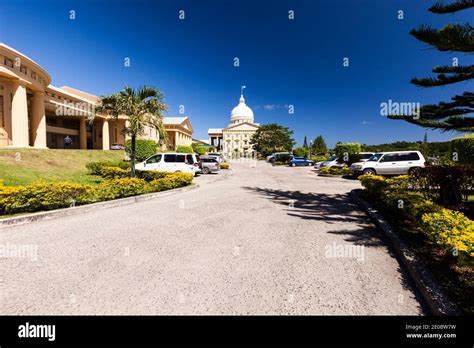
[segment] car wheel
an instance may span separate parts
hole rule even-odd
[[[209,174],[210,171],[209,168],[205,167],[203,168],[202,169],[202,173],[205,174]]]
[[[363,170],[363,175],[376,175],[376,173],[374,169],[367,169]]]
[[[297,165],[295,163],[291,163],[291,166],[294,167]]]

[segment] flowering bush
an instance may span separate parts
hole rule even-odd
[[[130,172],[127,170],[116,167],[103,167],[101,171],[101,176],[106,179],[112,179],[125,178],[130,176]]]
[[[76,183],[64,182],[53,182],[39,181],[23,186],[4,186],[0,181],[0,215],[49,210],[74,206],[132,196],[139,195],[146,193],[166,190],[186,186],[191,184],[193,178],[192,174],[184,173],[166,173],[166,175],[158,179],[148,182],[144,179],[127,177],[104,180],[97,185],[85,185]],[[112,168],[115,170],[121,170],[118,168]]]
[[[419,228],[431,239],[447,251],[451,252],[456,251],[453,255],[458,257],[461,262],[472,262],[474,257],[474,222],[459,212],[444,208],[425,198],[422,193],[407,190],[408,186],[408,176],[401,176],[385,180],[383,177],[374,175],[363,175],[358,178],[367,190],[368,195],[376,207],[389,214],[391,218],[400,221],[408,221]]]
[[[440,212],[428,213],[423,215],[421,227],[428,237],[446,250],[452,252],[455,256],[457,253],[461,260],[466,261],[472,260],[474,257],[474,222],[459,212],[443,208]]]

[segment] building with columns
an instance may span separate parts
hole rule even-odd
[[[250,142],[251,137],[259,127],[259,124],[254,122],[254,115],[252,109],[246,105],[244,97],[242,93],[237,106],[231,111],[230,122],[227,128],[209,128],[208,132],[209,140],[209,144],[213,146],[224,154],[228,158],[239,156],[246,156],[253,153],[253,148]]]
[[[109,150],[112,143],[125,144],[126,138],[123,132],[126,122],[126,117],[122,116],[115,118],[97,114],[91,124],[89,117],[97,102],[98,97],[83,91],[68,86],[58,87],[51,86],[51,78],[47,71],[29,57],[0,42],[0,148],[19,147],[47,148],[56,149],[64,147],[64,137],[69,136],[72,140],[71,148],[80,149],[100,149]],[[192,134],[192,127],[188,117],[179,118],[164,118],[163,122],[165,129],[172,138],[170,145],[183,144],[191,144]],[[146,130],[144,137],[158,141],[160,137],[155,130]],[[168,123],[166,119],[172,119]]]

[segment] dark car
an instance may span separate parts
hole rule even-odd
[[[279,162],[286,162],[290,160],[291,158],[291,157],[290,153],[280,152],[282,153],[275,153],[269,160],[270,163]]]
[[[213,172],[217,172],[220,170],[220,166],[219,162],[216,158],[212,157],[206,157],[202,156],[200,162],[200,166],[202,174],[208,174]]]
[[[292,156],[288,162],[289,165],[293,167],[298,166],[312,166],[314,163],[315,162],[304,157],[300,157],[294,156],[293,158]]]

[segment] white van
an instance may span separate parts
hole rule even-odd
[[[194,175],[199,172],[199,156],[195,154],[175,153],[160,153],[149,157],[144,161],[138,164],[134,167],[138,170],[151,170],[171,172],[181,172],[190,173]]]
[[[350,168],[351,173],[355,175],[362,174],[367,174],[371,175],[375,174],[380,175],[399,175],[406,174],[411,170],[417,168],[421,168],[425,166],[425,159],[420,151],[399,151],[397,152],[386,152],[376,153],[366,161],[353,163]]]

